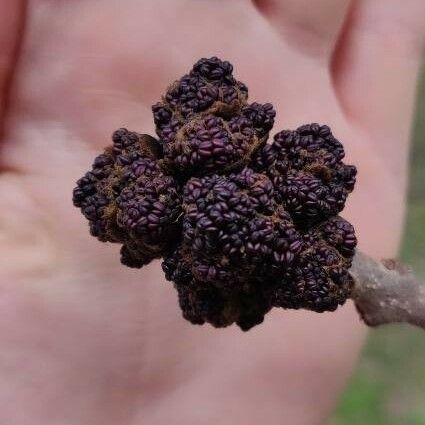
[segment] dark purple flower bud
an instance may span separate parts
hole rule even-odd
[[[251,121],[252,125],[260,136],[265,135],[273,128],[276,113],[272,105],[269,103],[263,105],[258,103],[254,103],[247,106],[242,109],[242,114]]]
[[[73,201],[89,222],[91,234],[100,240],[123,243],[122,258],[123,262],[132,267],[140,267],[153,259],[163,255],[177,233],[176,220],[181,212],[180,187],[173,177],[164,175],[159,166],[156,158],[160,158],[158,144],[154,138],[129,131],[125,129],[118,129],[113,136],[113,146],[96,158],[91,171],[78,181],[73,193]]]
[[[212,115],[207,115],[201,118],[194,118],[172,135],[167,133],[167,140],[163,139],[165,145],[164,160],[165,166],[183,176],[204,175],[213,172],[235,168],[247,160],[254,151],[263,144],[263,139],[259,139],[250,120],[242,116],[234,117],[229,123],[222,118]]]
[[[230,63],[226,61],[222,61],[216,57],[213,57],[209,59],[204,58],[199,60],[193,67],[192,74],[198,75],[208,80],[218,80],[223,79],[231,76],[233,71],[233,67]]]

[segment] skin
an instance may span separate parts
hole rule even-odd
[[[184,73],[200,57],[216,55],[235,64],[237,77],[248,84],[252,101],[273,102],[278,112],[276,131],[309,122],[328,123],[347,149],[347,162],[359,166],[358,186],[343,214],[356,226],[361,250],[377,257],[396,256],[404,217],[408,145],[417,76],[420,67],[425,33],[425,3],[421,0],[314,0],[260,0],[255,3],[248,0],[55,0],[0,0],[0,99],[2,128],[0,190],[0,405],[0,422],[10,425],[209,424],[321,424],[328,418],[353,368],[367,331],[349,302],[332,315],[276,310],[267,316],[264,324],[245,334],[235,327],[222,330],[193,326],[181,319],[172,285],[164,281],[158,261],[142,270],[128,270],[118,263],[118,246],[102,244],[89,236],[86,221],[71,204],[71,189],[103,146],[109,144],[111,131],[122,126],[141,132],[154,133],[150,108],[170,82]]]

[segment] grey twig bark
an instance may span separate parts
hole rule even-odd
[[[384,324],[404,322],[425,329],[425,284],[415,277],[413,271],[395,260],[376,261],[361,252],[357,252],[350,271],[355,281],[354,288],[351,297],[354,301],[360,315],[366,324],[373,327]]]

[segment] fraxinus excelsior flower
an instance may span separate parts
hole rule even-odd
[[[162,99],[152,109],[158,138],[121,129],[114,132],[112,145],[96,158],[90,171],[79,180],[73,194],[73,201],[89,222],[91,234],[101,241],[122,243],[121,262],[127,266],[140,268],[156,258],[162,258],[166,278],[175,284],[184,318],[196,324],[210,323],[219,328],[235,323],[245,331],[262,322],[266,313],[273,307],[298,309],[302,308],[318,312],[333,311],[350,296],[354,281],[349,273],[356,246],[354,228],[339,215],[355,183],[356,171],[354,166],[343,164],[344,148],[327,126],[314,123],[278,132],[271,143],[266,143],[274,123],[275,112],[271,104],[248,103],[248,87],[234,78],[231,63],[215,58],[199,60],[188,74],[170,85]]]

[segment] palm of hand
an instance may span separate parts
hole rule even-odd
[[[69,200],[76,181],[116,127],[125,126],[136,131],[154,134],[150,107],[173,79],[183,74],[198,57],[216,55],[235,63],[237,77],[248,84],[252,100],[273,103],[279,113],[275,131],[313,121],[328,123],[347,148],[348,160],[360,167],[360,182],[345,214],[357,227],[362,247],[373,255],[393,255],[398,242],[404,192],[404,162],[414,80],[396,54],[390,66],[399,66],[407,74],[373,82],[349,30],[343,41],[347,46],[332,53],[350,2],[322,1],[324,12],[332,11],[333,19],[325,25],[326,15],[298,17],[296,2],[260,2],[271,19],[267,19],[248,1],[210,2],[127,1],[125,8],[118,1],[66,2],[34,1],[6,119],[6,135],[2,161],[7,167],[0,183],[5,254],[0,277],[4,310],[0,333],[6,348],[0,366],[12,371],[13,385],[0,386],[0,398],[11,396],[16,403],[1,414],[5,423],[91,424],[126,423],[186,423],[209,423],[228,412],[229,423],[278,423],[283,412],[295,423],[311,423],[326,414],[349,371],[364,333],[350,304],[333,315],[301,312],[273,312],[263,325],[244,335],[234,328],[219,331],[191,326],[181,319],[172,285],[164,282],[158,262],[138,272],[120,266],[116,247],[102,245],[88,235],[86,224]],[[405,94],[402,106],[393,111],[397,90]],[[350,26],[362,22],[364,10],[359,10]],[[387,104],[378,103],[384,89],[388,87]],[[369,59],[384,73],[386,69],[371,55]],[[313,33],[302,27],[308,21]],[[358,93],[363,84],[368,93]],[[384,142],[393,148],[384,150]]]

